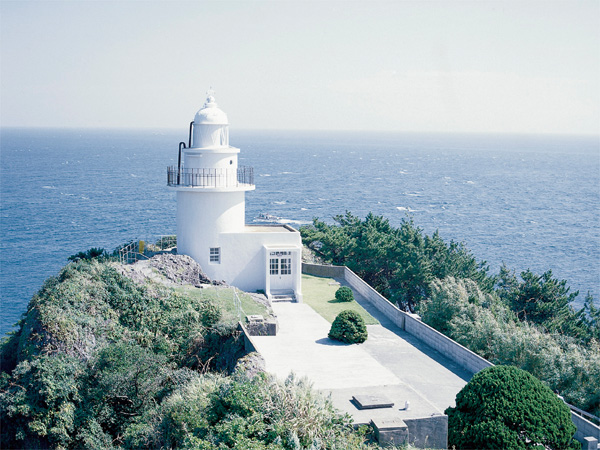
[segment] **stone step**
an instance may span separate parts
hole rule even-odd
[[[276,302],[293,302],[295,301],[295,297],[292,295],[274,295],[271,297],[271,301]]]

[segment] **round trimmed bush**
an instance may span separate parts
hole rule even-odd
[[[354,300],[353,292],[352,292],[351,288],[344,286],[342,286],[336,291],[335,296],[336,300],[340,302],[349,302]]]
[[[573,438],[576,429],[571,419],[570,411],[564,402],[539,380],[524,370],[511,366],[493,366],[478,372],[456,396],[456,407],[449,407],[445,412],[448,416],[448,442],[450,449],[454,446],[459,449],[544,449],[553,450],[576,449],[582,447]]]
[[[328,337],[349,344],[360,343],[366,341],[368,334],[364,320],[357,312],[350,310],[346,310],[339,313],[332,324]]]

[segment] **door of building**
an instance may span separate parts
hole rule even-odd
[[[289,290],[293,289],[292,262],[291,251],[271,251],[269,258],[270,284],[270,291],[285,290]]]

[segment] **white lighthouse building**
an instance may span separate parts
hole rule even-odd
[[[239,149],[229,145],[229,124],[226,114],[220,109],[212,96],[208,96],[206,102],[190,124],[188,144],[180,142],[178,165],[167,168],[168,186],[177,192],[177,253],[188,255],[200,264],[205,273],[213,280],[222,280],[243,290],[250,291],[263,290],[269,299],[281,296],[291,296],[301,302],[301,255],[302,247],[300,233],[289,225],[245,225],[245,191],[255,190],[253,168],[238,166]]]

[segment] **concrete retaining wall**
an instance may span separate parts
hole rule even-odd
[[[241,321],[239,322],[238,323],[238,328],[242,333],[244,337],[244,348],[246,352],[247,353],[256,352],[257,348],[254,343],[252,339],[252,337],[246,328]]]
[[[334,278],[339,277],[343,278],[345,271],[345,266],[321,265],[319,264],[314,264],[302,263],[302,273],[308,274],[321,277],[329,277]]]

